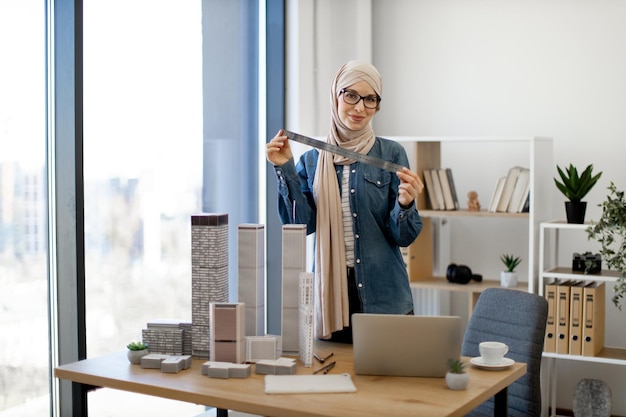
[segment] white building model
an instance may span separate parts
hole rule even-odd
[[[238,228],[238,301],[245,304],[245,319],[246,325],[245,336],[265,336],[265,254],[265,230],[264,225],[256,224],[241,224]]]
[[[306,225],[293,224],[283,225],[282,232],[282,332],[283,353],[297,354],[299,350],[299,321],[300,317],[299,304],[299,296],[300,274],[306,270]]]

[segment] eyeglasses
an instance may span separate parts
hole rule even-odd
[[[359,103],[362,99],[365,107],[371,109],[376,109],[382,99],[378,95],[362,96],[351,90],[345,89],[341,89],[340,92],[343,96],[343,99],[346,104],[355,105]]]

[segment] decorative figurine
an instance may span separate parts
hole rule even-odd
[[[471,191],[467,193],[468,201],[467,203],[468,207],[468,211],[480,211],[481,206],[479,201],[478,199],[478,195],[476,191]]]

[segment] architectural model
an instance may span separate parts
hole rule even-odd
[[[174,355],[191,355],[192,351],[191,345],[192,341],[191,330],[192,326],[191,322],[161,319],[152,321],[147,323],[147,328],[142,330],[142,341],[150,346],[150,352],[154,353]]]
[[[282,340],[280,336],[270,335],[266,335],[264,336],[246,336],[246,362],[254,363],[260,360],[275,360],[282,356]]]
[[[283,225],[282,233],[282,328],[283,352],[297,354],[299,349],[299,293],[300,273],[306,271],[306,225],[294,224]]]
[[[151,353],[141,358],[141,368],[150,369],[159,369],[165,373],[177,373],[182,370],[190,368],[192,363],[192,359],[191,355],[168,355]]]
[[[291,358],[282,357],[275,360],[266,360],[258,361],[255,366],[255,374],[272,375],[291,375],[295,374],[297,365],[295,359]]]
[[[245,304],[246,327],[245,332],[246,336],[261,336],[265,334],[265,246],[265,230],[264,225],[256,224],[241,224],[238,228],[238,301]]]
[[[314,273],[308,272],[301,272],[299,276],[299,355],[301,360],[305,367],[311,367],[313,362],[314,322]]]
[[[210,361],[241,363],[245,361],[245,307],[243,303],[210,303],[211,319],[210,330]]]
[[[295,370],[295,363],[280,357],[284,354],[300,354],[300,359],[306,367],[312,366],[313,354],[313,274],[306,272],[306,225],[282,225],[282,328],[280,336],[265,335],[265,225],[253,224],[243,224],[238,227],[238,303],[228,303],[228,213],[191,215],[192,301],[191,322],[176,320],[155,320],[148,323],[147,328],[142,330],[142,340],[150,346],[150,353],[142,363],[142,367],[158,368],[164,362],[164,372],[178,372],[184,362],[179,358],[187,356],[210,360],[213,364],[211,372],[220,377],[230,377],[229,370],[218,364],[223,362],[237,364],[248,362],[260,364],[259,370],[274,373],[290,373]]]
[[[202,366],[202,374],[210,377],[226,379],[227,378],[247,378],[251,373],[249,364],[242,364],[226,362],[206,361]]]
[[[210,302],[224,303],[228,302],[228,214],[200,214],[191,216],[192,262],[192,355],[195,357],[208,359],[210,355]]]

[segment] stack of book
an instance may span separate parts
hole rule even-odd
[[[425,169],[423,173],[424,175],[424,181],[430,206],[433,210],[458,210],[460,207],[453,178],[451,168],[437,168],[435,169]]]
[[[604,343],[605,317],[605,282],[564,280],[556,280],[546,285],[545,296],[548,302],[548,315],[544,351],[562,354],[589,356],[595,356],[603,349]]]
[[[498,178],[488,208],[488,212],[507,212],[511,213],[528,212],[530,183],[530,170],[527,168],[516,166],[511,168],[505,176]]]

